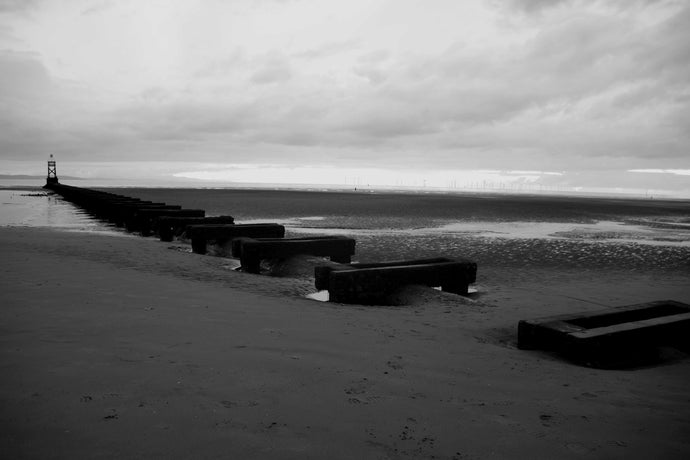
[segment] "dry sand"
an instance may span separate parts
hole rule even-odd
[[[420,287],[405,291],[409,306],[367,307],[321,303],[300,297],[311,288],[307,280],[250,275],[232,271],[229,259],[185,253],[179,245],[125,235],[119,237],[24,228],[1,228],[0,237],[2,260],[0,327],[1,458],[177,458],[300,459],[345,458],[370,459],[595,458],[690,459],[690,359],[673,353],[663,365],[629,370],[600,370],[576,366],[547,353],[515,349],[516,327],[518,319],[664,299],[690,302],[688,274],[597,271],[520,270],[478,267],[478,296],[470,300]]]

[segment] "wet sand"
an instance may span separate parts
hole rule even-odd
[[[301,297],[312,289],[308,278],[255,276],[236,272],[228,259],[190,254],[184,245],[128,236],[113,236],[23,228],[1,228],[0,237],[1,259],[0,458],[372,458],[482,459],[487,458],[686,458],[690,457],[690,359],[669,349],[664,364],[630,370],[599,370],[577,366],[544,352],[516,350],[516,326],[519,319],[664,299],[690,303],[690,288],[686,271],[599,268],[479,265],[477,293],[471,300],[425,288],[411,288],[400,294],[401,307],[367,307],[321,303]]]

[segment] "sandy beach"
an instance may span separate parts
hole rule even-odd
[[[516,326],[519,319],[666,299],[690,303],[688,274],[680,271],[604,270],[479,267],[476,295],[469,299],[415,286],[401,293],[400,307],[367,307],[316,302],[303,297],[313,288],[305,278],[259,276],[235,272],[229,259],[191,254],[184,245],[145,238],[30,228],[0,228],[1,273],[0,346],[0,458],[111,458],[374,459],[595,458],[684,459],[690,457],[690,359],[669,349],[660,365],[624,370],[601,370],[577,366],[548,353],[516,349]]]

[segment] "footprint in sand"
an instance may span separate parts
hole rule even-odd
[[[361,380],[352,382],[350,387],[345,389],[344,392],[349,395],[357,395],[364,394],[370,385],[367,378],[362,378]]]
[[[541,414],[539,417],[543,426],[548,427],[552,426],[552,422],[553,416],[549,414]]]
[[[103,417],[104,420],[111,420],[118,419],[119,417],[119,415],[115,409],[111,409],[111,411],[112,413]]]
[[[394,356],[394,357],[387,361],[386,365],[390,368],[394,370],[401,370],[403,369],[402,360],[402,356]]]
[[[351,382],[351,386],[344,389],[345,394],[352,396],[347,400],[351,404],[368,404],[376,401],[382,398],[381,396],[371,395],[366,395],[371,385],[371,384],[367,378],[361,378],[363,379]]]
[[[581,454],[587,454],[592,452],[597,449],[595,448],[591,448],[579,443],[566,443],[565,446],[568,449],[576,453]]]

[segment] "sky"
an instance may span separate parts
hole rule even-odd
[[[47,155],[56,155],[59,175],[149,181],[171,180],[230,185],[234,182],[281,183],[327,183],[336,185],[465,188],[502,187],[508,189],[610,191],[666,194],[690,198],[690,2],[683,0],[461,0],[0,0],[0,174],[44,174]]]

